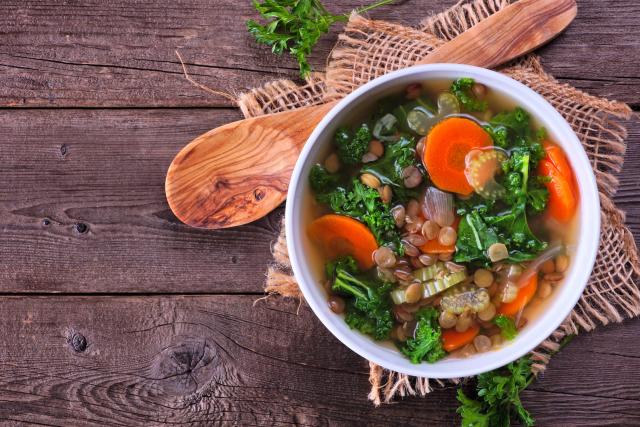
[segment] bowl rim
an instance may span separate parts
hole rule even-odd
[[[557,329],[574,308],[586,286],[594,264],[599,244],[599,232],[585,233],[586,227],[600,231],[600,205],[595,175],[580,141],[564,118],[540,95],[521,83],[495,71],[469,65],[443,63],[414,66],[396,71],[377,78],[360,87],[337,103],[320,122],[309,137],[294,167],[289,188],[285,213],[286,238],[293,272],[305,299],[315,314],[337,339],[359,355],[385,368],[410,375],[444,379],[471,376],[503,366],[530,352],[541,343]],[[465,358],[455,359],[445,359],[432,364],[427,363],[413,364],[396,349],[388,348],[356,331],[349,329],[342,317],[331,312],[326,305],[326,295],[312,275],[304,259],[301,240],[299,206],[307,179],[303,172],[309,162],[310,154],[318,143],[327,127],[350,106],[368,95],[372,90],[398,84],[435,79],[445,74],[446,78],[471,77],[482,83],[508,93],[510,98],[529,112],[553,134],[561,135],[562,139],[556,142],[561,145],[573,167],[580,193],[578,228],[578,241],[573,260],[561,287],[545,310],[511,342],[499,349]]]

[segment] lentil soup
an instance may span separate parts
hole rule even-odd
[[[412,363],[432,363],[446,357],[463,357],[497,348],[512,340],[531,318],[545,309],[545,303],[559,286],[570,263],[579,196],[573,172],[562,150],[549,138],[533,117],[502,94],[463,76],[457,80],[410,84],[403,92],[386,97],[336,131],[331,145],[325,148],[308,177],[313,194],[307,195],[307,231],[315,250],[309,251],[310,263],[323,266],[328,304],[332,311],[343,316],[349,326],[377,340],[396,346]]]

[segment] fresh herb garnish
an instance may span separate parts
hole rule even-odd
[[[286,51],[298,61],[301,77],[305,77],[310,73],[311,69],[307,59],[321,36],[329,31],[330,27],[337,22],[346,22],[349,17],[348,13],[335,15],[329,12],[319,0],[265,0],[261,2],[254,0],[253,5],[259,13],[267,22],[263,25],[253,20],[247,20],[247,27],[250,33],[256,38],[257,42],[271,46],[272,52],[279,55]],[[381,0],[370,5],[356,9],[355,13],[361,13],[390,3],[394,0]]]
[[[433,363],[445,357],[446,354],[442,347],[441,338],[441,329],[438,320],[438,311],[433,307],[426,307],[419,310],[415,316],[417,323],[413,338],[408,339],[400,349],[402,353],[409,357],[412,363],[417,364],[425,361]]]
[[[494,318],[493,322],[501,329],[501,333],[502,337],[508,340],[514,339],[517,335],[517,329],[514,320],[504,315],[500,314]]]
[[[460,405],[456,412],[462,416],[462,427],[482,427],[509,426],[512,417],[516,418],[520,423],[526,426],[534,426],[534,420],[522,404],[519,394],[530,384],[534,377],[531,371],[531,359],[526,355],[503,368],[478,375],[477,380],[477,400],[469,397],[459,388],[457,396]]]

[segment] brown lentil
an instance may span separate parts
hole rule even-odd
[[[467,312],[465,312],[458,316],[455,328],[457,332],[461,332],[460,333],[464,332],[469,329],[472,323],[471,315]]]
[[[404,206],[400,205],[395,205],[391,210],[392,215],[394,219],[396,226],[396,227],[401,228],[404,226],[405,222],[405,217],[406,215]]]
[[[488,288],[493,284],[494,278],[492,272],[488,270],[484,269],[479,269],[474,272],[473,280],[475,284],[479,287],[484,288]]]
[[[440,231],[440,227],[436,222],[431,220],[428,220],[423,223],[422,230],[422,234],[427,240],[431,240],[437,238]]]
[[[344,312],[345,308],[345,304],[344,300],[340,297],[335,295],[331,295],[328,299],[328,303],[329,307],[333,312],[337,314],[341,314]]]
[[[393,267],[396,263],[396,257],[392,250],[385,246],[380,246],[373,254],[373,261],[380,267],[385,268],[389,268]]]
[[[442,261],[450,261],[452,258],[452,253],[441,253],[438,255],[438,259]]]
[[[490,337],[492,344],[493,347],[495,348],[501,346],[503,342],[503,339],[501,335],[499,334],[495,334]]]
[[[404,249],[406,255],[410,257],[415,257],[419,256],[420,252],[418,248],[407,241],[403,240],[402,242]]]
[[[424,245],[427,241],[427,239],[421,234],[413,233],[415,234],[410,234],[406,236],[405,237],[404,239],[410,243],[415,246],[420,246]]]
[[[565,276],[561,273],[548,273],[543,276],[544,280],[546,280],[552,282],[556,282],[562,280],[564,277]]]
[[[328,173],[335,173],[339,171],[340,167],[340,162],[338,157],[336,153],[332,153],[325,159],[324,164],[324,166]]]
[[[425,266],[429,266],[433,265],[437,261],[437,257],[432,255],[427,254],[423,254],[418,257],[421,263]]]
[[[457,323],[457,318],[455,314],[446,311],[442,311],[440,315],[438,320],[441,327],[445,329],[453,328]]]
[[[420,211],[420,206],[419,202],[415,199],[410,199],[408,203],[407,202],[406,211],[407,215],[412,217],[416,217],[419,215]]]
[[[546,274],[553,273],[555,270],[555,264],[553,260],[547,260],[542,264],[540,268],[542,272]]]
[[[364,154],[361,159],[362,163],[370,163],[375,161],[378,160],[378,156],[370,152],[368,152]]]
[[[370,141],[368,149],[370,153],[371,153],[377,156],[378,158],[383,156],[384,152],[384,146],[381,141],[374,139]]]
[[[494,317],[496,313],[496,308],[494,304],[489,303],[489,305],[483,310],[477,313],[478,318],[483,321],[489,321],[494,318]]]
[[[381,200],[385,203],[390,203],[393,195],[391,187],[389,185],[385,185],[383,186],[378,188],[378,191],[381,197]]]
[[[485,97],[487,93],[487,87],[483,84],[478,83],[474,83],[471,89],[473,93],[477,98],[481,99]]]
[[[474,338],[473,343],[476,350],[481,353],[490,350],[492,344],[491,340],[488,336],[484,335],[479,335]]]
[[[564,273],[567,269],[569,264],[569,257],[566,255],[560,255],[556,258],[555,263],[555,268],[556,272],[560,273]]]
[[[405,294],[405,298],[406,302],[411,304],[415,303],[421,299],[424,289],[421,283],[413,283],[406,289]]]
[[[550,282],[545,280],[544,280],[540,282],[540,283],[537,290],[537,294],[540,298],[545,299],[550,296],[552,292],[552,288]]]
[[[361,182],[365,185],[371,188],[377,189],[381,184],[380,180],[376,177],[374,175],[367,173],[363,173],[360,177]]]

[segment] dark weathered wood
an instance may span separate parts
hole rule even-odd
[[[260,292],[265,267],[270,258],[269,247],[279,224],[279,213],[245,227],[217,232],[200,231],[181,224],[170,211],[164,195],[165,173],[172,158],[186,142],[209,128],[236,118],[238,112],[227,110],[159,110],[0,110],[0,158],[4,159],[0,172],[0,221],[2,232],[0,243],[0,292]]]
[[[1,298],[0,345],[0,419],[65,425],[187,423],[254,425],[453,425],[456,405],[453,389],[437,391],[426,399],[412,398],[374,410],[366,399],[368,387],[366,362],[337,342],[304,305],[299,310],[296,301],[270,300],[254,303],[255,296],[217,296],[199,297],[59,297],[55,299],[30,297]],[[634,425],[640,423],[638,352],[634,337],[640,332],[640,323],[636,321],[626,325],[604,328],[593,334],[579,337],[555,358],[546,375],[524,394],[524,404],[531,409],[539,425]]]
[[[227,100],[204,93],[184,80],[174,49],[180,49],[194,76],[207,86],[228,91],[241,91],[277,77],[297,77],[296,65],[289,57],[277,58],[265,46],[257,46],[246,30],[244,21],[257,15],[249,2],[190,0],[134,3],[123,0],[89,0],[78,3],[55,4],[50,2],[13,0],[3,2],[0,18],[0,104],[16,106],[211,106],[230,105]],[[640,29],[637,20],[640,6],[633,0],[606,2],[595,0],[580,0],[578,18],[559,40],[541,51],[545,64],[556,77],[600,95],[609,95],[627,102],[637,102]],[[453,0],[411,0],[370,12],[372,17],[417,25],[424,16],[454,4]],[[328,36],[322,39],[313,56],[312,63],[321,70],[338,33],[338,26]],[[363,1],[342,0],[329,2],[332,11],[347,11],[364,3]]]

